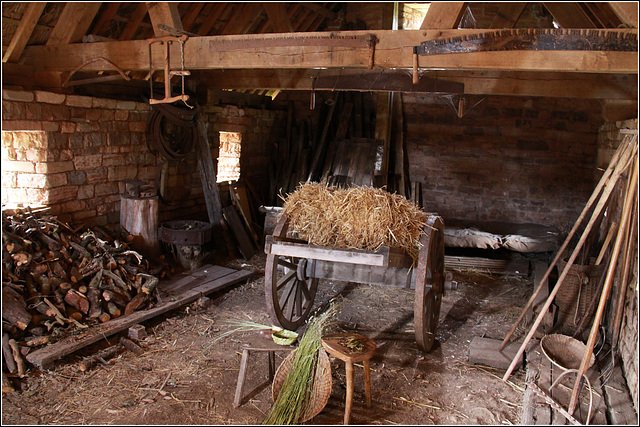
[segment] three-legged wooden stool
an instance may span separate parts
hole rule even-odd
[[[260,334],[251,338],[248,342],[241,347],[243,351],[241,360],[233,406],[238,407],[241,405],[243,397],[243,391],[250,352],[268,352],[268,375],[269,381],[273,381],[275,373],[275,351],[285,351],[289,352],[295,348],[290,345],[280,345],[275,343],[270,336],[270,330],[268,333]]]
[[[344,424],[349,424],[351,412],[354,388],[354,363],[363,362],[364,370],[365,394],[366,392],[367,407],[372,407],[371,396],[371,389],[370,366],[369,361],[375,353],[376,349],[376,345],[374,341],[367,337],[358,334],[348,333],[339,334],[324,336],[321,341],[323,347],[328,353],[345,362],[347,386],[345,405]]]

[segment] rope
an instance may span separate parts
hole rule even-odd
[[[198,134],[196,130],[196,121],[197,109],[189,110],[168,104],[153,104],[153,112],[149,120],[147,129],[148,135],[147,142],[147,146],[151,153],[157,156],[160,155],[168,160],[180,160],[184,159],[197,143]],[[165,131],[165,125],[168,123],[174,124],[177,131],[174,135],[168,135]]]

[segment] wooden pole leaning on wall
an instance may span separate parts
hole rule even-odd
[[[592,356],[595,343],[609,293],[612,286],[618,258],[620,254],[623,240],[629,226],[634,196],[636,191],[638,174],[637,151],[632,158],[634,163],[633,172],[624,203],[622,219],[618,232],[607,274],[604,288],[603,288],[599,304],[591,331],[587,342],[586,349],[579,368],[568,408],[568,413],[573,414],[577,405],[579,392],[583,376],[589,367],[589,362]],[[626,286],[626,283],[621,283],[620,286]]]
[[[558,250],[553,260],[550,264],[547,270],[541,279],[540,283],[531,296],[518,318],[514,323],[511,329],[507,334],[498,350],[502,351],[508,343],[513,334],[542,289],[560,258],[568,246],[586,215],[597,199],[601,191],[609,181],[614,171],[618,164],[623,153],[630,147],[621,145],[615,153],[608,167],[598,183],[591,196],[566,238],[564,242]]]
[[[554,299],[570,269],[578,255],[582,246],[586,240],[594,224],[602,212],[620,176],[629,165],[631,159],[635,153],[635,145],[626,144],[624,139],[618,150],[623,151],[611,176],[611,178],[607,183],[599,200],[595,207],[590,220],[586,226],[582,235],[566,264],[565,268],[559,277],[555,286],[549,295],[545,303],[521,346],[512,361],[503,378],[503,382],[507,380],[513,371],[528,344],[535,333],[544,316]]]

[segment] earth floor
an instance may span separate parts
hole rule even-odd
[[[227,267],[255,271],[253,280],[211,295],[212,303],[205,309],[193,305],[145,323],[148,336],[139,342],[146,352],[140,356],[126,351],[85,373],[78,371],[77,362],[95,347],[67,357],[50,370],[16,381],[17,391],[2,395],[2,424],[150,424],[154,425],[221,424],[261,424],[273,405],[266,355],[252,353],[245,388],[251,399],[236,409],[233,403],[245,333],[232,334],[216,341],[220,334],[230,329],[225,321],[242,318],[269,325],[264,294],[265,254],[259,254],[248,260],[235,260],[225,263]],[[503,340],[532,293],[533,285],[531,277],[494,275],[474,270],[452,270],[457,289],[446,291],[442,304],[435,348],[426,355],[417,348],[413,330],[413,291],[394,287],[322,281],[314,304],[318,306],[339,295],[344,303],[336,318],[340,328],[373,338],[379,348],[371,361],[372,407],[366,408],[362,369],[356,367],[354,403],[351,418],[351,424],[449,424],[470,425],[519,424],[522,410],[525,371],[516,369],[507,382],[501,380],[504,371],[467,362],[470,341],[477,336]],[[342,424],[346,391],[344,363],[332,358],[333,391],[324,410],[306,424]],[[282,361],[283,353],[277,352],[276,365]],[[515,339],[528,331],[516,329]]]

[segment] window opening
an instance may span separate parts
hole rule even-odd
[[[240,177],[240,161],[242,134],[239,132],[230,132],[220,131],[219,136],[220,146],[219,150],[217,174],[217,182],[238,181]]]

